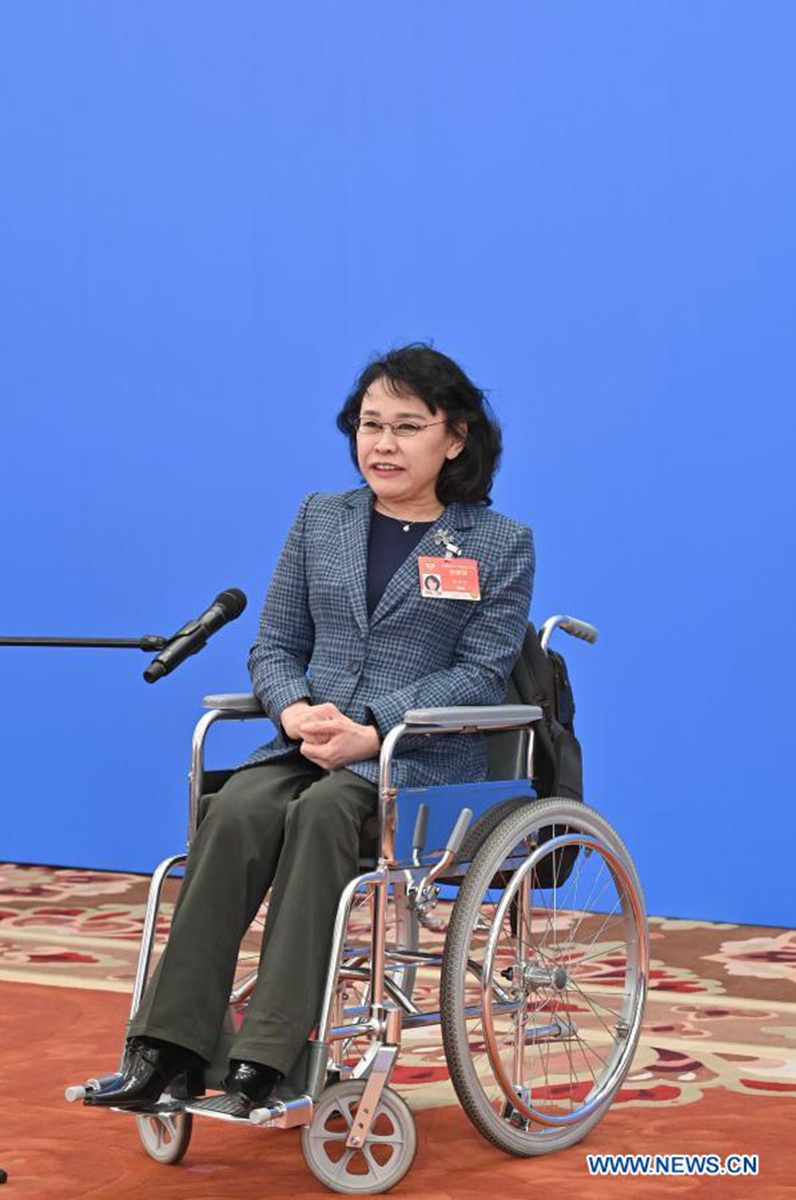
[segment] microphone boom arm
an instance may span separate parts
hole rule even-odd
[[[137,639],[42,637],[0,637],[0,646],[42,647],[139,649],[146,652],[160,651],[166,647],[171,639],[158,635],[145,635]]]

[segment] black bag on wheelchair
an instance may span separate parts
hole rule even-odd
[[[543,711],[543,719],[535,728],[534,761],[534,779],[538,797],[557,796],[583,801],[582,757],[580,744],[574,732],[575,701],[565,661],[562,655],[551,650],[545,653],[540,646],[538,635],[533,625],[529,624],[520,655],[511,676],[507,701],[539,705]]]
[[[535,626],[529,623],[521,651],[510,676],[505,703],[541,706],[543,717],[534,727],[534,788],[539,799],[555,796],[583,802],[582,756],[580,744],[574,732],[575,701],[565,661],[558,652],[542,650]],[[525,737],[509,732],[488,735],[487,742],[492,778],[519,778],[525,776]],[[482,815],[469,830],[458,856],[459,861],[471,860],[497,825],[515,809],[529,802],[527,796],[519,796],[498,803]],[[545,857],[535,878],[535,887],[544,888],[563,884],[570,875],[578,853],[577,847],[566,847],[555,856],[557,862]],[[567,832],[567,826],[555,825],[541,829],[540,836],[542,842]],[[495,886],[504,885],[506,880],[496,876]]]

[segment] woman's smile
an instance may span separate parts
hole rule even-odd
[[[403,470],[403,468],[396,464],[392,464],[384,462],[377,462],[372,465],[372,469],[380,474],[387,474],[399,472]]]

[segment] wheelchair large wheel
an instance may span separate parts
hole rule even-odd
[[[548,1153],[575,1144],[604,1115],[629,1069],[640,1034],[647,980],[648,940],[641,889],[627,850],[610,824],[590,807],[570,800],[555,798],[529,803],[508,816],[483,843],[465,877],[450,920],[441,973],[441,1025],[446,1058],[455,1090],[468,1116],[485,1137],[505,1151],[520,1156]]]
[[[405,1101],[388,1086],[383,1089],[367,1139],[361,1149],[347,1149],[346,1144],[367,1082],[353,1080],[335,1084],[325,1089],[317,1103],[311,1125],[301,1128],[301,1144],[307,1166],[319,1181],[332,1190],[344,1194],[380,1194],[395,1186],[409,1170],[416,1154],[417,1142],[414,1118]]]

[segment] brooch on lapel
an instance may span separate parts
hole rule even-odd
[[[461,556],[461,548],[454,543],[451,539],[448,531],[444,529],[439,529],[434,536],[434,541],[439,545],[444,545],[445,549],[445,557],[449,558],[453,556]]]

